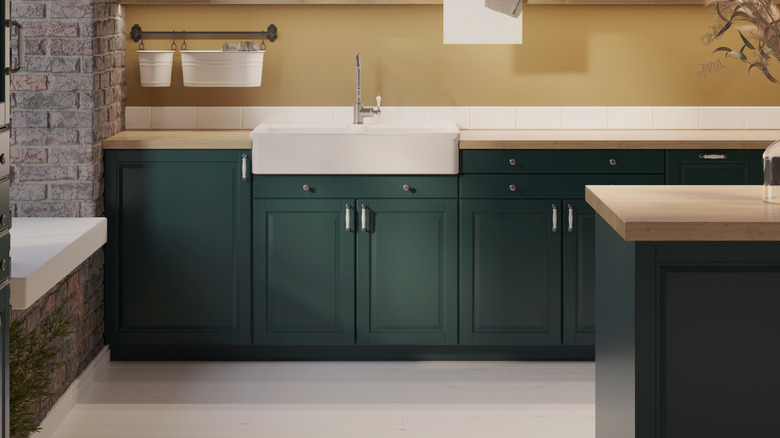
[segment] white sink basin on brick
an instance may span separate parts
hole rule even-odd
[[[260,125],[252,131],[252,173],[257,174],[445,174],[457,174],[459,169],[458,154],[459,129],[454,125],[348,125]]]

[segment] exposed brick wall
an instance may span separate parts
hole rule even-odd
[[[90,217],[103,215],[103,159],[102,140],[123,130],[126,93],[124,60],[125,32],[123,9],[115,0],[11,0],[12,17],[24,25],[26,37],[26,62],[23,70],[11,78],[11,117],[12,121],[11,158],[12,172],[11,205],[13,216],[60,217]],[[102,348],[104,327],[103,296],[104,292],[103,249],[99,251],[28,309],[12,312],[13,318],[22,318],[28,328],[37,326],[44,315],[61,304],[73,320],[75,333],[64,339],[61,358],[68,365],[55,376],[54,392],[61,395]],[[54,404],[54,400],[40,406],[38,414],[41,420]]]
[[[73,333],[61,340],[58,360],[67,364],[55,374],[52,389],[59,397],[65,392],[71,383],[86,367],[102,348],[104,327],[103,318],[103,299],[104,256],[102,249],[94,254],[42,297],[32,306],[23,310],[12,310],[11,315],[12,319],[22,319],[27,330],[37,327],[44,316],[60,305],[64,307],[63,315],[73,320]],[[37,413],[39,421],[43,419],[56,401],[56,398],[38,406]]]
[[[12,181],[11,188],[11,212],[18,217],[102,216],[103,212],[103,166],[102,140],[121,131],[124,123],[124,105],[126,97],[124,58],[125,40],[125,26],[122,7],[114,0],[13,0],[11,4],[12,14],[25,28],[27,57],[24,70],[11,78],[11,116],[13,127],[11,146]]]

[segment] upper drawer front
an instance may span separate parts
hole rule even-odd
[[[585,198],[585,185],[664,185],[664,174],[631,175],[609,174],[595,175],[465,175],[461,177],[461,198]]]
[[[462,150],[461,155],[461,173],[663,173],[665,169],[665,155],[663,150]]]
[[[254,186],[253,197],[258,198],[381,198],[458,198],[458,179],[457,175],[447,176],[316,176],[294,175],[276,176],[254,175],[253,182]]]
[[[9,278],[10,272],[10,235],[6,232],[4,236],[0,238],[0,284],[8,278]]]

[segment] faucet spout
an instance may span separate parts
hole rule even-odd
[[[355,103],[353,106],[353,124],[363,124],[363,117],[372,117],[381,113],[381,110],[379,106],[372,108],[365,108],[362,103],[361,94],[361,67],[362,61],[359,50],[355,58],[356,82],[356,96]],[[380,97],[378,96],[377,100],[378,106]]]

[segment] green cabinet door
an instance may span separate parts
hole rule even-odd
[[[247,151],[225,150],[110,150],[105,152],[106,166],[106,215],[108,219],[108,233],[106,271],[106,335],[109,344],[249,344],[251,340],[250,321],[250,230],[251,182],[242,180],[242,158]]]
[[[671,150],[667,151],[667,169],[666,184],[699,185],[759,185],[763,183],[763,163],[762,158],[763,150]]]
[[[357,213],[360,223],[360,229],[357,235],[357,342],[363,344],[457,344],[457,200],[429,199],[411,200],[383,199],[379,200],[357,200]],[[362,219],[365,204],[365,232]]]
[[[570,200],[563,200],[565,219],[565,228],[563,232],[563,343],[570,345],[594,345],[595,337],[595,211],[583,200]]]
[[[565,231],[560,199],[554,200],[462,200],[460,210],[460,342],[464,344],[483,344],[553,345],[561,344],[561,237]]]
[[[355,221],[354,200],[322,199],[255,199],[254,204],[254,261],[254,342],[258,344],[354,344],[355,254]],[[350,223],[347,231],[347,217]]]

